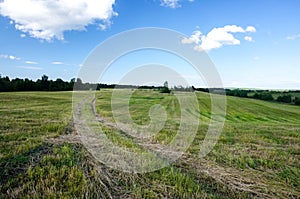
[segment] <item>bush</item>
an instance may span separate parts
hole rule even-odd
[[[278,102],[291,103],[292,101],[292,96],[290,95],[285,95],[281,96],[278,96],[277,100]]]
[[[246,99],[248,96],[248,92],[250,91],[245,90],[236,89],[232,90],[226,90],[226,95],[241,97],[245,97]]]
[[[300,98],[298,97],[297,96],[294,100],[295,105],[300,105]]]
[[[253,97],[253,98],[263,100],[269,101],[273,101],[274,99],[271,93],[263,92],[265,93],[255,93]]]
[[[161,93],[170,93],[171,92],[169,88],[167,87],[162,87],[160,90]]]

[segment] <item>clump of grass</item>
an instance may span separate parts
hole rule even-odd
[[[84,194],[86,183],[82,169],[80,167],[80,162],[79,155],[76,155],[76,149],[69,144],[65,144],[59,147],[55,147],[52,154],[47,155],[43,157],[39,164],[34,167],[30,167],[27,171],[27,178],[24,183],[23,187],[24,193],[33,193],[32,197],[37,198],[41,196],[44,197],[53,197],[57,198],[68,197],[74,197],[79,196]]]

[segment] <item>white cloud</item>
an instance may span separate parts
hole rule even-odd
[[[246,32],[256,32],[256,28],[252,26],[248,26],[246,29]]]
[[[99,28],[103,31],[107,29],[107,26],[104,24],[99,24]]]
[[[31,61],[25,61],[26,64],[39,64],[37,62]]]
[[[167,7],[175,9],[176,8],[181,7],[180,2],[181,1],[185,1],[183,0],[161,0],[161,6]],[[186,1],[192,2],[195,0],[188,0]]]
[[[57,62],[53,62],[50,64],[57,65],[61,65],[65,63],[61,62],[55,61]]]
[[[166,7],[175,8],[180,7],[179,1],[181,0],[161,0],[161,5]]]
[[[247,31],[242,28],[242,27],[234,25],[227,25],[222,28],[218,28],[218,29],[222,29],[227,32],[236,33],[243,33]]]
[[[15,60],[20,60],[20,58],[16,57],[16,56],[4,54],[0,54],[0,58],[4,59]]]
[[[294,40],[300,38],[300,34],[296,35],[289,36],[285,39],[291,40]]]
[[[189,44],[194,43],[198,44],[201,40],[200,37],[202,33],[199,31],[194,31],[192,35],[191,34],[190,38],[183,38],[182,43],[185,44]]]
[[[249,36],[245,36],[244,39],[247,41],[252,42],[253,40],[253,38]]]
[[[21,39],[22,38],[25,38],[26,36],[26,34],[20,34]]]
[[[207,35],[203,35],[200,31],[196,31],[188,38],[183,38],[182,41],[183,44],[189,44],[194,43],[197,45],[193,48],[200,51],[204,50],[208,51],[213,49],[217,49],[225,45],[239,45],[241,41],[234,37],[233,33],[240,33],[255,32],[256,30],[253,26],[249,26],[245,29],[239,26],[233,25],[228,25],[220,28],[213,28]],[[245,39],[246,41],[247,39],[252,41],[252,37],[246,36]]]
[[[39,0],[4,0],[0,2],[0,14],[4,16],[9,17],[15,26],[15,28],[25,33],[27,33],[32,37],[49,41],[55,38],[62,40],[64,39],[63,33],[66,31],[75,30],[85,30],[86,26],[93,24],[98,24],[101,28],[109,26],[111,17],[118,15],[113,10],[113,6],[116,0]]]
[[[41,70],[44,69],[40,67],[26,66],[19,66],[16,68],[19,68],[31,70]]]

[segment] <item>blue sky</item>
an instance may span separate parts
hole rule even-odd
[[[192,43],[206,50],[219,72],[225,87],[289,89],[300,89],[300,27],[299,23],[300,15],[300,0],[228,0],[224,1],[214,0],[82,0],[75,1],[63,0],[5,0],[0,2],[0,74],[4,76],[36,79],[46,74],[52,79],[60,78],[67,80],[77,76],[80,66],[95,47],[112,36],[121,32],[135,28],[152,27],[168,28],[186,34],[186,43]],[[127,71],[122,68],[131,65],[129,58],[118,61],[123,65],[115,65],[115,69],[110,70],[102,80],[106,83],[117,83],[116,71]],[[179,72],[186,77],[189,83],[201,87],[201,80],[193,77],[192,70],[185,70],[183,63]],[[136,56],[143,57],[138,52]],[[171,57],[165,55],[166,59]]]

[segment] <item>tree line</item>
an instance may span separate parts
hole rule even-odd
[[[35,81],[31,80],[27,78],[23,79],[19,78],[11,79],[7,76],[3,78],[0,74],[0,92],[21,91],[61,91],[84,90],[91,90],[110,89],[114,88],[123,89],[148,89],[157,90],[163,93],[169,93],[170,91],[166,85],[162,86],[147,86],[125,85],[110,84],[96,83],[85,83],[79,78],[73,78],[69,81],[65,81],[59,78],[55,80],[49,80],[48,76],[44,75],[39,79]]]
[[[300,90],[290,91],[280,91],[260,90],[253,90],[233,89],[226,89],[226,95],[233,96],[248,98],[252,98],[261,100],[270,101],[275,101],[283,103],[291,104],[300,105],[300,97],[294,96],[291,94],[296,93],[300,93]]]
[[[54,81],[48,79],[48,76],[44,75],[41,77],[42,78],[35,81],[31,80],[27,78],[23,79],[18,78],[12,79],[10,81],[9,77],[1,77],[0,75],[0,91],[2,92],[15,91],[65,91],[72,90],[74,85],[75,79],[73,79],[69,82],[63,80],[59,78]]]
[[[105,88],[114,88],[115,86],[116,85],[99,84],[83,83],[81,79],[77,77],[77,79],[73,78],[69,81],[65,81],[59,78],[55,80],[49,80],[48,76],[44,75],[39,79],[35,81],[31,80],[27,78],[23,79],[19,78],[11,79],[8,77],[3,77],[2,78],[0,74],[0,92],[19,91],[63,91],[82,90],[96,89]]]
[[[35,81],[28,79],[29,78],[21,79],[19,78],[11,79],[7,76],[3,78],[0,74],[0,92],[19,91],[61,91],[84,90],[99,90],[103,88],[138,89],[146,89],[157,90],[163,93],[170,93],[171,91],[192,92],[196,91],[207,92],[218,94],[223,94],[225,90],[226,95],[247,98],[251,98],[268,101],[275,101],[283,103],[291,104],[300,105],[300,97],[294,96],[290,93],[300,93],[300,90],[280,92],[281,91],[258,90],[234,89],[212,88],[195,88],[194,86],[190,87],[175,86],[171,89],[169,89],[167,80],[163,86],[147,86],[125,85],[110,84],[94,83],[83,83],[80,78],[73,78],[69,81],[65,81],[59,78],[55,80],[49,80],[48,76],[44,75],[39,79]]]

